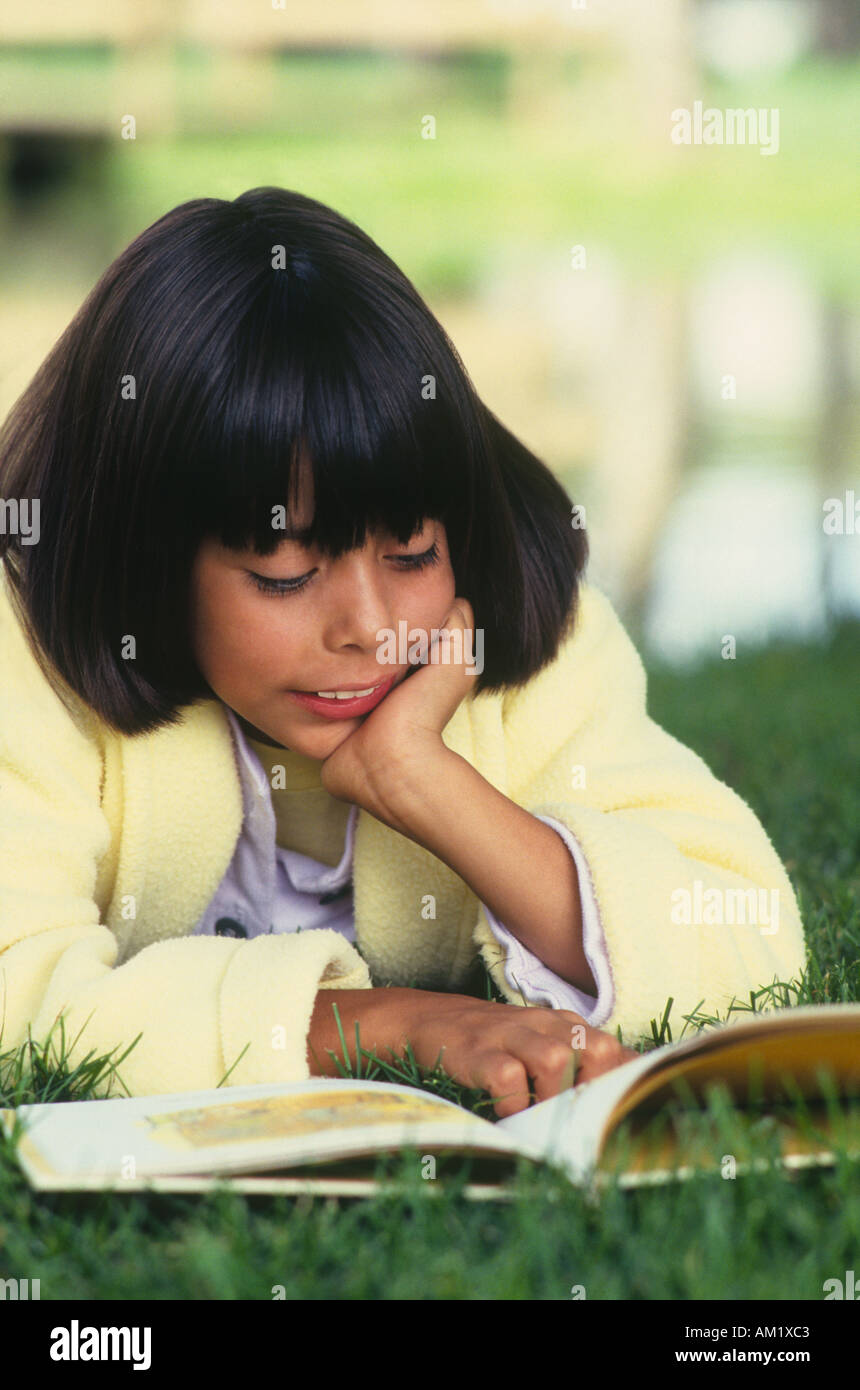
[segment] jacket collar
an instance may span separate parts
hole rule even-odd
[[[123,777],[135,794],[125,795],[121,858],[107,921],[122,941],[130,941],[129,922],[123,921],[121,895],[134,894],[138,910],[132,931],[135,951],[153,941],[183,934],[202,917],[230,864],[243,826],[242,787],[227,710],[221,702],[210,698],[187,708],[178,723],[144,735],[119,740]],[[470,891],[457,875],[433,855],[360,809],[355,823],[354,904],[358,944],[373,970],[384,975],[388,966],[396,974],[393,952],[399,932],[392,932],[392,923],[402,923],[404,931],[423,932],[429,961],[445,952],[442,937],[454,931],[449,947],[453,948]],[[504,767],[500,715],[483,721],[478,711],[501,703],[489,698],[462,702],[443,732],[445,745],[468,760],[504,791]],[[427,894],[432,895],[434,918],[421,913]]]

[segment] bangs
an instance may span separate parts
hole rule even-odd
[[[317,297],[312,316],[296,298],[294,281],[292,298],[283,292],[259,296],[228,340],[227,353],[204,384],[205,401],[190,413],[206,423],[186,457],[200,483],[194,503],[201,535],[216,536],[227,548],[269,555],[290,535],[334,557],[364,544],[367,534],[380,531],[406,543],[427,518],[457,518],[456,532],[471,532],[475,468],[481,469],[481,433],[475,401],[464,387],[451,349],[443,334],[416,324],[414,314],[399,335],[390,323],[376,322],[365,305],[351,315],[332,297],[323,314]],[[300,535],[294,530],[300,493],[311,497],[312,514],[303,515]],[[226,394],[217,389],[226,380]]]

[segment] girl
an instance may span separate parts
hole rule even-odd
[[[6,1047],[47,1033],[61,1013],[74,1059],[137,1041],[119,1071],[131,1094],[334,1074],[336,1001],[348,1043],[400,1054],[408,1040],[419,1061],[490,1092],[501,1117],[554,1094],[573,1079],[588,1079],[630,1055],[612,1034],[636,1038],[672,997],[676,1014],[725,1009],[735,997],[804,967],[804,936],[790,881],[751,809],[646,715],[644,668],[606,599],[582,580],[587,548],[562,486],[480,401],[452,344],[406,277],[360,228],[317,201],[279,189],[256,189],[230,202],[206,198],[183,204],[146,230],[109,268],[12,413],[0,443],[0,491],[7,519],[37,516],[39,528],[6,525],[0,551],[0,974]],[[507,1004],[470,997],[483,958]]]

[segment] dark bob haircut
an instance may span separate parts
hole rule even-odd
[[[302,457],[312,467],[314,515],[307,542],[334,557],[365,543],[366,531],[383,530],[406,543],[428,516],[444,522],[458,594],[468,599],[484,635],[484,665],[475,692],[520,685],[552,659],[575,617],[578,581],[588,556],[585,533],[571,525],[571,500],[552,474],[481,402],[455,348],[410,281],[361,228],[325,205],[293,191],[260,187],[233,200],[197,199],[175,208],[138,236],[105,272],[12,411],[0,436],[0,498],[39,499],[41,539],[28,545],[16,534],[0,535],[0,548],[18,615],[44,673],[68,704],[62,683],[115,730],[130,736],[180,721],[182,707],[214,696],[193,659],[189,605],[190,570],[202,539],[216,537],[228,548],[271,555],[283,539],[271,511],[296,499]],[[135,636],[136,658],[123,658],[124,636]]]

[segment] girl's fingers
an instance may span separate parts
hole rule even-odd
[[[534,1079],[535,1102],[540,1102],[550,1098],[573,1085],[577,1066],[577,1055],[567,1039],[542,1036],[523,1030],[522,1036],[511,1040],[511,1048],[522,1061],[528,1075]]]
[[[505,1118],[529,1107],[530,1095],[526,1068],[520,1060],[504,1048],[492,1048],[479,1053],[471,1055],[463,1074],[463,1083],[487,1091],[494,1098],[494,1108],[499,1119]]]
[[[395,692],[398,700],[398,712],[412,716],[411,703],[416,724],[437,733],[443,730],[464,698],[472,691],[477,672],[471,660],[471,653],[465,640],[441,636],[432,643],[427,652],[426,671],[419,670]],[[454,634],[467,631],[466,613],[471,617],[471,608],[465,600],[457,600],[439,632]]]
[[[585,1044],[580,1053],[580,1067],[578,1079],[584,1081],[590,1080],[607,1072],[638,1055],[625,1048],[613,1037],[596,1029],[589,1029]]]

